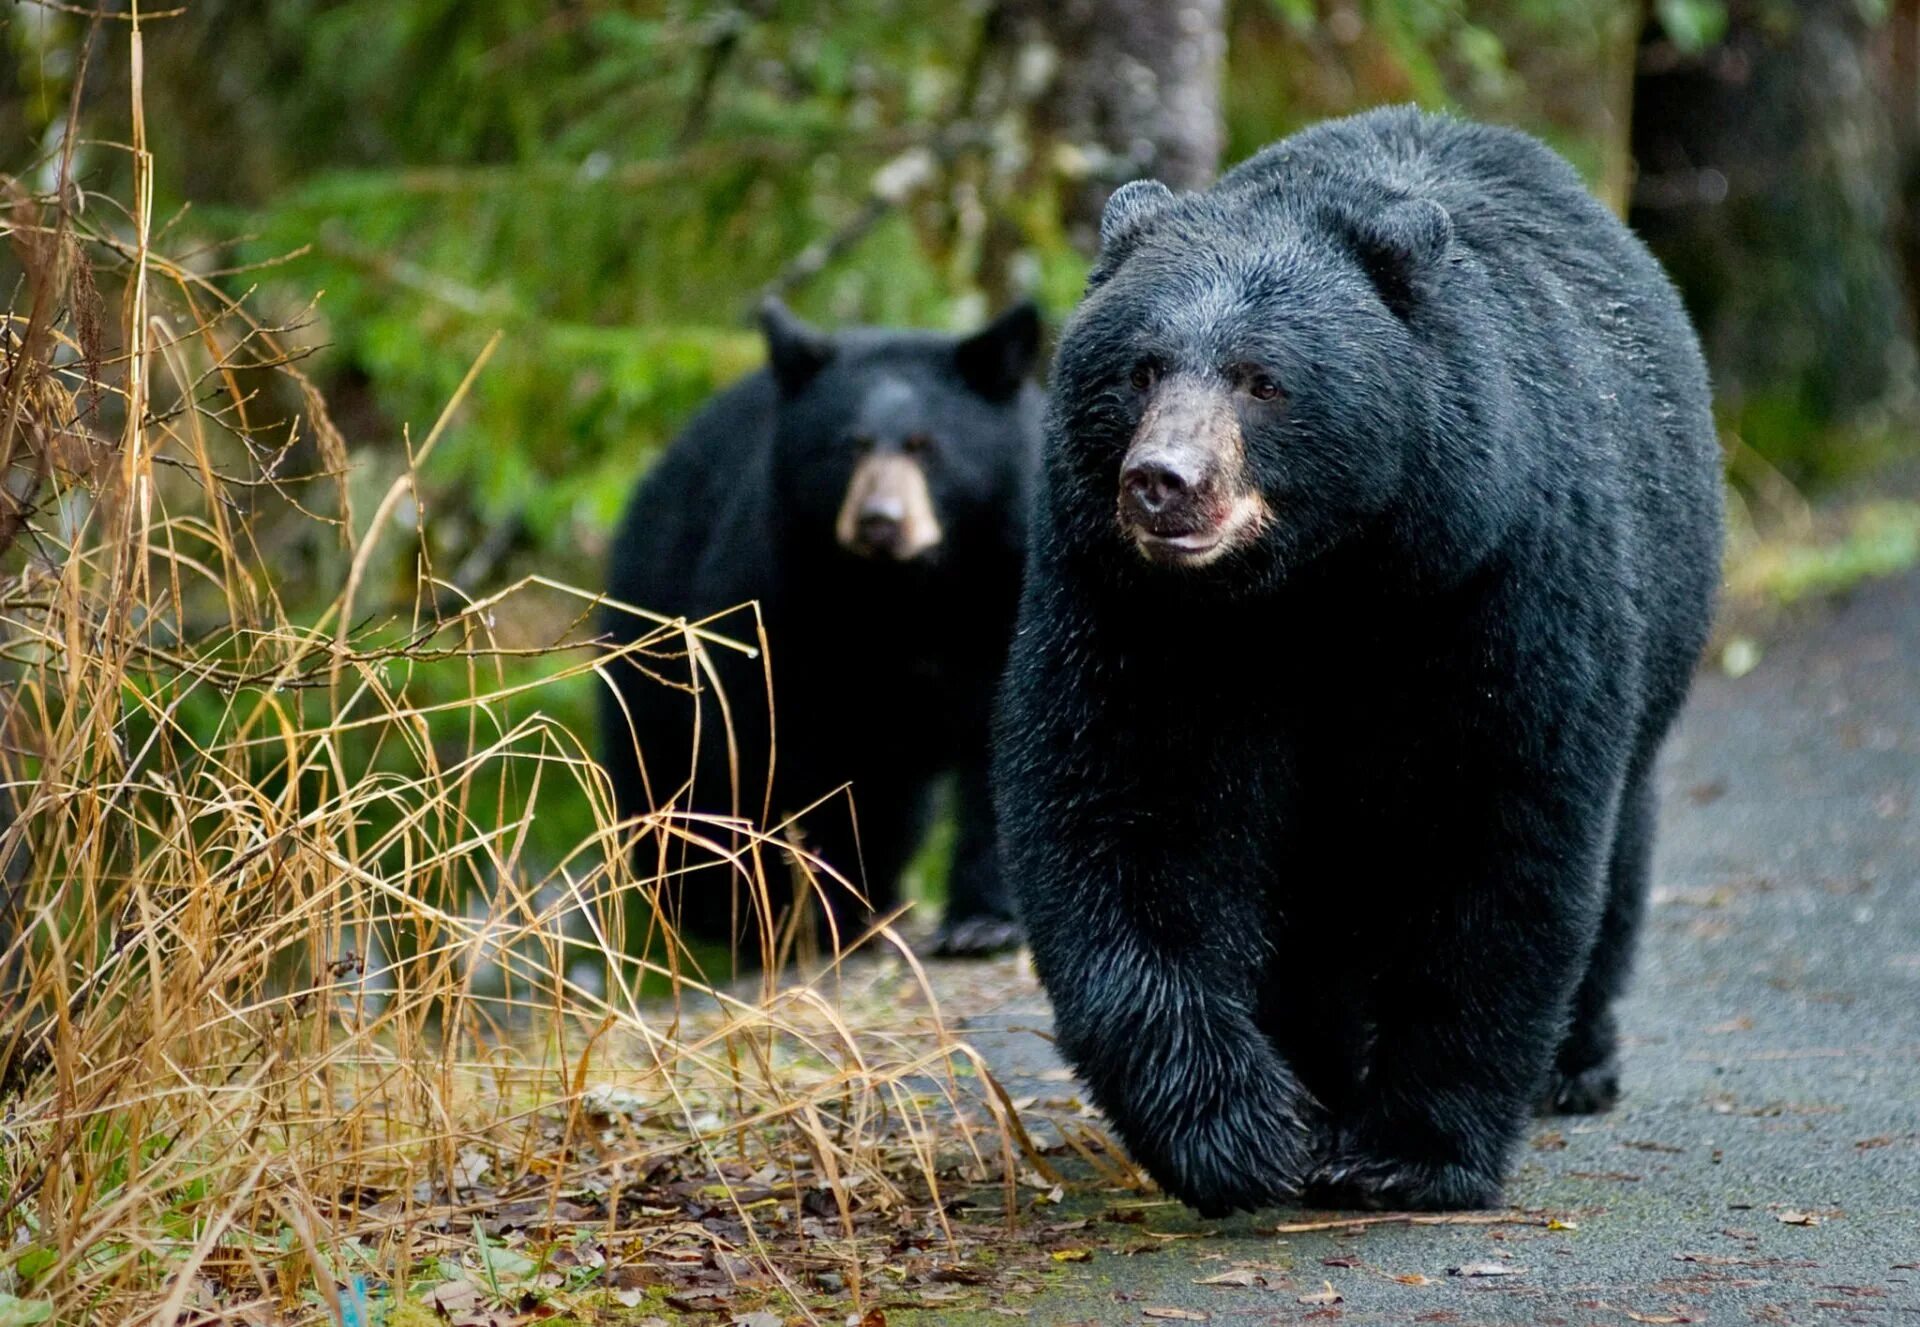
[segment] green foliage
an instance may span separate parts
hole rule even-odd
[[[616,2],[315,0],[197,0],[146,28],[145,96],[166,252],[187,253],[271,320],[304,322],[312,372],[347,437],[356,517],[366,520],[492,333],[506,338],[427,465],[422,500],[432,519],[403,512],[370,569],[362,609],[374,622],[411,620],[423,558],[444,582],[489,546],[508,552],[477,560],[467,590],[490,590],[529,570],[592,586],[623,498],[652,455],[712,392],[755,366],[762,351],[747,315],[767,284],[785,281],[800,311],[821,320],[957,326],[977,321],[1009,286],[1031,290],[1057,319],[1079,298],[1087,260],[1066,239],[1056,179],[1022,165],[1018,113],[991,106],[985,1],[867,0],[827,8],[794,0]],[[1514,119],[1547,133],[1600,175],[1599,121],[1556,85],[1594,86],[1624,0],[1512,0],[1470,5],[1461,0],[1240,0],[1232,5],[1227,102],[1233,159],[1312,119],[1376,101],[1411,99]],[[16,108],[39,146],[0,166],[32,178],[58,132],[85,23],[77,15],[34,9],[32,20],[0,20],[15,68],[0,86],[0,111]],[[128,90],[118,30],[92,69],[76,168],[97,196],[125,196],[127,122]],[[288,604],[296,618],[315,613],[345,573],[347,554],[309,521],[290,519],[262,545],[277,571],[302,568],[316,602]],[[876,171],[939,150],[922,187],[874,208]],[[586,809],[541,814],[530,850],[554,856],[590,827]],[[424,667],[393,683],[418,704],[465,695],[468,678]],[[592,685],[584,680],[539,702],[576,733],[592,732]],[[549,640],[566,628],[577,605],[500,624],[516,643]],[[528,682],[552,664],[505,659],[501,684]],[[284,393],[256,407],[256,426],[304,408]],[[831,240],[833,256],[796,280],[795,256]],[[451,755],[471,739],[433,720],[432,742]],[[942,891],[939,852],[920,864],[926,896]],[[956,150],[943,136],[972,122],[978,142]],[[393,755],[370,752],[354,764],[373,778]],[[507,702],[493,718],[503,733],[526,715]]]
[[[1742,576],[1743,586],[1761,591],[1784,603],[1840,592],[1865,581],[1903,572],[1920,562],[1920,505],[1890,501],[1870,503],[1851,513],[1845,531],[1836,538],[1763,550],[1752,557]]]
[[[429,0],[400,6],[381,0],[196,0],[182,15],[150,24],[144,83],[170,249],[205,248],[214,267],[272,263],[226,279],[282,318],[311,317],[316,370],[360,462],[383,480],[399,468],[402,425],[424,431],[488,335],[505,328],[508,340],[428,470],[435,568],[445,576],[501,529],[517,531],[516,564],[591,582],[610,526],[638,470],[708,394],[754,365],[760,350],[746,318],[759,292],[812,244],[838,239],[833,258],[791,292],[802,311],[823,319],[954,326],[982,317],[1010,272],[1058,316],[1077,298],[1086,260],[1067,244],[1051,187],[1015,166],[1014,188],[987,180],[1020,153],[1017,126],[991,118],[976,126],[988,146],[944,158],[920,191],[869,216],[875,173],[979,114],[988,5],[871,0],[825,8],[792,0],[732,4]],[[1228,110],[1235,157],[1310,119],[1378,99],[1461,105],[1541,127],[1599,173],[1591,123],[1537,84],[1541,51],[1558,52],[1550,76],[1583,62],[1592,82],[1618,1],[1465,0],[1242,0],[1233,6]],[[7,29],[30,94],[18,102],[37,132],[55,133],[82,21],[56,12]],[[124,141],[126,95],[113,61],[98,63],[88,132],[102,141]],[[110,192],[125,156],[82,145],[80,169]],[[396,588],[412,583],[411,549],[380,573]],[[1323,84],[1331,64],[1349,66],[1338,89]]]
[[[1518,125],[1547,138],[1599,185],[1618,186],[1607,177],[1621,146],[1614,106],[1629,70],[1639,6],[1623,0],[1502,0],[1470,4],[1462,0],[1368,0],[1358,5],[1309,0],[1244,1],[1231,8],[1226,96],[1231,158],[1242,157],[1281,135],[1325,117],[1385,102],[1412,102]]]
[[[1667,37],[1682,51],[1689,54],[1696,53],[1720,42],[1727,31],[1728,15],[1724,0],[1656,0],[1655,13]]]

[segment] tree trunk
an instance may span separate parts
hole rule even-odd
[[[1900,203],[1896,224],[1896,238],[1909,309],[1920,313],[1920,239],[1920,0],[1894,0],[1888,16],[1888,97],[1899,182]]]
[[[1857,0],[1730,0],[1725,40],[1697,54],[1680,51],[1653,20],[1642,34],[1631,139],[1640,171],[1630,217],[1681,287],[1703,337],[1723,409],[1753,447],[1802,473],[1830,467],[1820,448],[1838,435],[1885,429],[1911,402],[1915,360],[1912,320],[1896,249],[1900,176],[1881,27],[1864,18]]]
[[[1010,57],[1014,78],[1042,83],[1031,107],[1037,165],[1065,172],[1070,181],[1062,202],[1063,218],[1075,243],[1089,249],[1096,239],[1100,211],[1110,190],[1129,179],[1151,176],[1178,190],[1204,187],[1214,179],[1225,139],[1220,93],[1225,53],[1225,0],[1007,0],[997,17],[999,43]]]

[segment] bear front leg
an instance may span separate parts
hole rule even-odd
[[[1225,989],[1219,969],[1206,970],[1162,953],[1128,950],[1120,940],[1100,964],[1081,967],[1073,978],[1059,972],[1050,983],[1059,1044],[1137,1162],[1170,1194],[1209,1218],[1282,1204],[1299,1197],[1319,1144],[1324,1123],[1321,1108],[1253,1022],[1245,996]]]
[[[1442,896],[1423,909],[1394,960],[1384,965],[1371,1002],[1377,1030],[1354,1116],[1339,1123],[1332,1152],[1313,1179],[1314,1198],[1331,1206],[1390,1210],[1480,1208],[1499,1201],[1509,1157],[1527,1125],[1566,1026],[1569,1001],[1584,972],[1604,895],[1604,814],[1561,803],[1520,806],[1516,797],[1465,821],[1432,850]]]
[[[1279,1204],[1298,1196],[1322,1140],[1323,1110],[1257,1023],[1258,990],[1272,960],[1260,886],[1267,872],[1243,843],[1190,829],[1168,808],[1158,816],[1124,811],[1086,823],[1084,790],[1076,808],[1051,800],[1045,824],[1027,816],[1007,834],[1008,857],[1037,969],[1053,1004],[1057,1044],[1132,1155],[1166,1191],[1210,1217]],[[1148,834],[1126,833],[1125,822],[1141,824]]]
[[[1272,742],[1252,723],[1222,731],[1145,719],[1184,686],[1195,710],[1235,705],[1231,697],[1195,698],[1186,657],[1128,654],[1103,619],[1073,611],[1072,601],[1036,602],[1034,586],[1048,582],[1047,543],[1040,539],[1002,696],[992,774],[1006,870],[1037,970],[1052,1004],[1057,1047],[1135,1159],[1168,1193],[1210,1216],[1280,1204],[1297,1196],[1323,1140],[1323,1110],[1257,1021],[1273,971],[1276,935],[1269,787],[1280,778]]]
[[[957,777],[957,838],[948,880],[948,896],[942,923],[936,935],[934,953],[944,956],[987,956],[1016,947],[1023,937],[1000,865],[997,823],[990,793],[987,758],[984,751],[960,766]]]

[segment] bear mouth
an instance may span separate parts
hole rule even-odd
[[[1135,544],[1149,560],[1166,565],[1190,565],[1207,560],[1218,551],[1223,540],[1222,527],[1216,526],[1209,529],[1177,533],[1160,533],[1140,528],[1131,531]]]
[[[1167,524],[1125,521],[1126,532],[1137,549],[1147,560],[1161,566],[1190,568],[1206,566],[1254,539],[1271,517],[1265,501],[1256,493],[1239,495],[1220,516],[1202,525]]]

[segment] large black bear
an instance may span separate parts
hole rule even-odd
[[[1019,940],[1000,870],[987,773],[991,706],[1012,626],[1045,395],[1030,379],[1041,333],[1035,309],[1023,303],[967,338],[872,328],[823,334],[771,301],[761,311],[770,364],[717,396],[692,421],[639,485],[610,552],[609,595],[634,606],[695,620],[757,599],[768,641],[774,690],[770,733],[764,665],[724,649],[709,650],[727,708],[687,657],[621,656],[606,665],[615,687],[602,691],[602,751],[623,817],[672,804],[701,815],[799,814],[851,782],[857,822],[842,798],[799,822],[806,848],[865,891],[880,912],[894,905],[899,875],[926,834],[931,793],[942,774],[957,774],[957,839],[939,948],[944,952],[992,952]],[[738,880],[717,867],[677,878],[669,895],[682,931],[707,940],[740,941],[743,956],[758,958],[760,928]],[[632,643],[650,625],[617,608],[602,618],[614,644]],[[840,938],[865,918],[860,908],[833,907]],[[751,618],[716,629],[752,633]],[[648,860],[646,874],[678,864]],[[697,727],[700,752],[688,787]]]
[[[1008,869],[1064,1052],[1138,1159],[1172,1193],[1209,1214],[1309,1195],[1330,1205],[1441,1208],[1491,1204],[1531,1109],[1604,1110],[1618,1093],[1613,1016],[1646,892],[1655,798],[1652,766],[1702,650],[1720,569],[1720,460],[1703,362],[1678,297],[1647,252],[1546,148],[1524,135],[1393,108],[1319,126],[1265,149],[1205,192],[1178,197],[1147,181],[1118,190],[1102,218],[1102,252],[1058,351],[1028,571],[998,729],[996,784]]]

